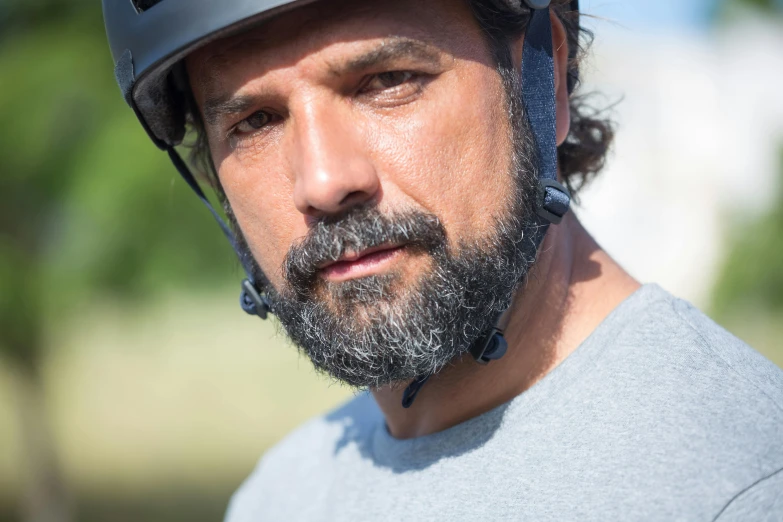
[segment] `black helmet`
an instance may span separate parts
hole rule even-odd
[[[212,213],[237,253],[248,277],[243,283],[240,302],[245,312],[265,318],[271,308],[268,300],[255,283],[250,263],[238,248],[233,233],[213,208],[185,163],[173,147],[181,143],[185,134],[187,81],[181,62],[189,53],[211,41],[233,34],[278,14],[317,1],[313,0],[102,0],[106,29],[115,64],[115,75],[125,98],[156,145],[167,152],[178,171]],[[550,223],[558,223],[569,209],[570,197],[567,190],[558,183],[553,54],[549,10],[550,0],[490,0],[505,8],[533,10],[526,34],[523,53],[521,86],[523,104],[538,150],[539,190],[537,203],[536,244],[541,243]],[[474,342],[469,350],[476,361],[483,364],[502,357],[506,350],[503,315],[495,318],[495,325]],[[406,389],[402,405],[408,408],[429,376],[425,375],[418,378]],[[570,0],[572,11],[578,13],[578,0]],[[573,86],[574,78],[569,78],[569,89]]]

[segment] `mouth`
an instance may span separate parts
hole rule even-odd
[[[334,282],[340,282],[365,277],[379,273],[385,269],[401,254],[405,247],[404,245],[383,245],[358,252],[348,252],[336,261],[327,263],[319,267],[319,273],[324,279]]]

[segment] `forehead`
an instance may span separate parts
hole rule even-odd
[[[475,39],[467,38],[469,32],[479,37],[480,31],[466,0],[321,0],[280,15],[240,34],[213,42],[189,56],[187,61],[190,74],[206,87],[220,80],[223,72],[238,65],[247,66],[251,60],[255,69],[272,69],[294,65],[307,58],[329,50],[335,55],[348,54],[363,42],[400,37],[417,39],[448,50],[451,54],[460,54],[460,49],[475,44]]]

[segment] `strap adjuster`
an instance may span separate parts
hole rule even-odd
[[[491,361],[500,359],[504,356],[508,348],[507,342],[503,336],[503,332],[498,327],[493,327],[489,332],[482,337],[478,339],[476,343],[470,348],[471,355],[478,364],[485,365]]]
[[[569,209],[570,205],[570,194],[566,188],[557,181],[550,179],[539,179],[539,191],[536,211],[539,216],[553,224],[559,224]]]
[[[240,303],[244,311],[250,315],[255,315],[259,317],[263,320],[267,319],[268,314],[271,310],[268,300],[261,294],[258,291],[251,281],[246,278],[242,283],[242,292],[240,296]]]

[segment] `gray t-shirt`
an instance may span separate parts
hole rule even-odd
[[[372,396],[363,393],[337,411],[308,422],[267,453],[231,502],[226,522],[290,521],[549,520],[563,521],[592,520],[783,521],[783,372],[688,304],[649,284],[624,301],[571,356],[533,387],[506,404],[440,433],[408,440],[391,438]]]

